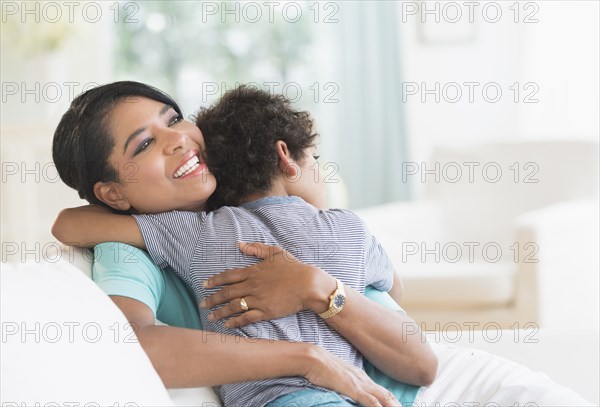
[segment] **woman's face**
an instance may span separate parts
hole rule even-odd
[[[207,200],[216,188],[216,180],[209,171],[202,158],[205,146],[201,131],[192,123],[183,119],[172,107],[151,99],[142,97],[130,97],[116,105],[109,118],[109,130],[115,139],[115,146],[109,159],[112,166],[118,171],[119,181],[114,186],[129,208],[118,207],[125,211],[131,208],[140,213],[154,213],[172,210],[203,210]]]

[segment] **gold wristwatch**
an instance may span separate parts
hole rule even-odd
[[[336,279],[337,286],[335,290],[330,297],[329,309],[324,312],[318,315],[323,319],[327,319],[332,317],[338,313],[342,310],[346,301],[346,296],[343,284],[339,279]]]

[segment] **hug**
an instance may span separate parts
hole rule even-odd
[[[311,169],[318,165],[317,134],[309,113],[295,110],[286,98],[243,86],[228,92],[212,106],[198,111],[194,123],[185,120],[175,100],[157,89],[137,82],[116,82],[86,91],[74,100],[55,131],[52,155],[61,179],[92,205],[61,211],[52,232],[63,243],[102,250],[107,245],[121,245],[121,253],[137,257],[131,265],[109,256],[97,256],[92,277],[136,328],[137,337],[167,387],[213,386],[225,406],[345,406],[432,405],[473,400],[504,405],[553,402],[557,405],[589,405],[577,395],[520,365],[482,352],[430,346],[411,317],[401,309],[402,285],[399,272],[361,219],[350,211],[326,207],[324,183]],[[447,392],[448,379],[459,374],[474,386]],[[492,372],[502,372],[502,376],[481,386],[474,382]]]

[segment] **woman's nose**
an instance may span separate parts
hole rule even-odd
[[[184,132],[178,131],[171,128],[166,128],[162,131],[163,145],[163,149],[165,153],[169,155],[172,154],[178,150],[184,148],[187,140],[187,136]]]

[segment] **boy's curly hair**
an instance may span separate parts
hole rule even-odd
[[[249,86],[243,85],[225,93],[221,99],[211,107],[201,109],[196,117],[196,124],[202,131],[206,145],[206,162],[217,181],[217,189],[208,201],[209,209],[216,209],[222,206],[238,206],[248,194],[258,192],[264,192],[271,188],[275,177],[279,174],[278,159],[275,143],[279,140],[285,141],[293,159],[299,161],[304,157],[304,150],[314,144],[318,134],[313,131],[314,123],[308,112],[294,110],[290,105],[290,101],[281,95],[273,95]]]

